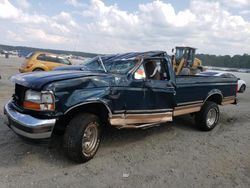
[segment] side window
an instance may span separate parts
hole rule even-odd
[[[145,66],[146,76],[148,79],[157,80],[169,80],[169,76],[167,68],[167,64],[166,60],[162,59],[154,59],[152,60],[148,60],[145,62]]]
[[[41,54],[37,56],[37,60],[44,61],[46,61],[46,57],[45,54]]]
[[[134,75],[134,79],[138,80],[143,79],[147,78],[146,77],[146,76],[143,64],[142,64],[135,73]]]
[[[58,62],[63,64],[70,65],[71,63],[69,60],[61,58],[58,58]]]
[[[60,63],[60,62],[57,57],[54,57],[49,55],[45,55],[45,61],[47,61],[55,63]]]
[[[58,59],[55,57],[50,56],[46,56],[46,60],[50,62],[59,63]]]

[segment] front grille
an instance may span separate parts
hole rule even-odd
[[[13,99],[16,105],[17,104],[18,106],[22,106],[23,104],[23,102],[25,98],[25,93],[28,88],[25,87],[21,85],[17,84],[15,86],[15,94],[13,95]]]

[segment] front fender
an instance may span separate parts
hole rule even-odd
[[[98,102],[102,101],[106,104],[111,108],[112,105],[110,97],[109,98],[110,93],[110,89],[109,82],[108,78],[103,78],[101,79],[96,77],[92,78],[86,77],[85,78],[81,78],[64,80],[52,83],[47,86],[46,89],[49,89],[53,91],[55,96],[56,111],[61,114],[63,114],[71,108],[77,105],[78,105],[91,102]]]
[[[84,105],[96,104],[100,104],[104,105],[107,110],[111,116],[112,112],[111,109],[108,103],[106,102],[108,101],[101,100],[93,101],[95,100],[91,101],[90,101],[79,103],[67,109],[64,113],[65,114],[66,114],[73,110],[78,108],[79,107],[86,106]],[[97,108],[96,110],[98,110]]]

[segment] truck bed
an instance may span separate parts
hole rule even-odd
[[[222,95],[222,99],[225,99],[231,97],[236,97],[237,85],[237,79],[233,78],[221,77],[210,76],[212,77],[196,76],[177,76],[176,79],[176,102],[177,106],[184,105],[191,103],[198,103],[205,100],[210,94],[215,93],[213,92],[219,93]]]

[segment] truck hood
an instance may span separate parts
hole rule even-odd
[[[85,67],[83,66],[85,65],[72,65],[70,66],[60,66],[53,69],[54,70],[58,71],[59,70],[66,70],[64,71],[69,70],[80,70]]]
[[[107,76],[107,74],[105,73],[96,72],[88,71],[77,71],[72,70],[68,71],[58,71],[38,72],[34,72],[30,73],[18,74],[14,76],[11,77],[11,81],[17,84],[36,90],[41,90],[44,85],[54,82],[58,81],[71,79],[84,77],[101,76]]]

